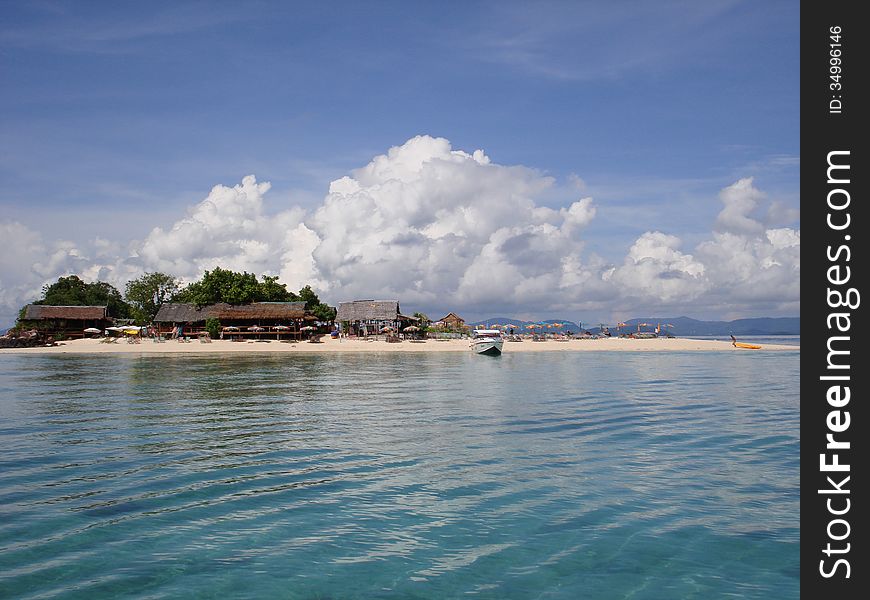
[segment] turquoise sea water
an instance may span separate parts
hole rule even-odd
[[[649,598],[798,598],[799,532],[799,354],[758,351],[751,353],[515,353],[493,358],[464,353],[309,356],[0,356],[0,598]]]

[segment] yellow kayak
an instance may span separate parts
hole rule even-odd
[[[735,347],[747,349],[759,349],[763,347],[759,345],[758,345],[737,342],[733,344]]]

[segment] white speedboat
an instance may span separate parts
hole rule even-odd
[[[478,354],[491,355],[500,355],[502,352],[502,348],[504,341],[500,331],[494,330],[481,329],[473,331],[473,336],[470,343],[470,347]]]

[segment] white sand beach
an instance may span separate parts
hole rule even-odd
[[[389,343],[383,340],[332,339],[327,336],[319,343],[275,341],[266,342],[214,340],[210,343],[203,343],[196,340],[186,343],[170,340],[163,343],[156,343],[149,339],[144,339],[139,343],[131,344],[122,339],[112,344],[101,343],[99,339],[85,339],[61,342],[57,346],[0,350],[0,354],[8,353],[23,354],[131,354],[150,355],[165,354],[287,352],[292,353],[359,352],[469,352],[468,340],[453,340],[414,342],[406,340],[399,343]],[[539,341],[505,342],[503,353],[526,352],[620,351],[722,351],[745,352],[782,351],[799,352],[800,346],[763,344],[760,350],[736,348],[728,341],[673,338],[633,339],[627,338],[607,338],[603,339],[581,339],[565,341]]]

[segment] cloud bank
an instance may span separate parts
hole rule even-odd
[[[453,149],[447,139],[418,135],[332,183],[321,204],[310,212],[296,206],[270,208],[267,201],[270,185],[249,175],[233,187],[219,185],[171,226],[154,228],[145,239],[122,244],[99,239],[82,248],[65,241],[50,241],[19,223],[0,222],[0,234],[10,250],[0,257],[0,318],[8,323],[20,306],[36,297],[42,285],[68,273],[109,281],[122,289],[126,281],[146,271],[163,271],[191,281],[215,266],[277,276],[293,290],[309,283],[330,303],[359,298],[397,298],[407,309],[437,312],[451,310],[474,315],[627,317],[645,314],[717,315],[725,317],[798,313],[799,308],[800,230],[772,227],[776,204],[769,203],[766,217],[759,216],[768,198],[747,177],[720,191],[721,210],[706,240],[687,250],[678,236],[662,231],[646,231],[625,252],[622,262],[603,259],[590,244],[589,227],[600,208],[590,197],[573,197],[578,185],[558,186],[554,179],[532,168],[496,164],[481,149],[470,153]],[[544,197],[565,196],[561,208],[543,206]]]

